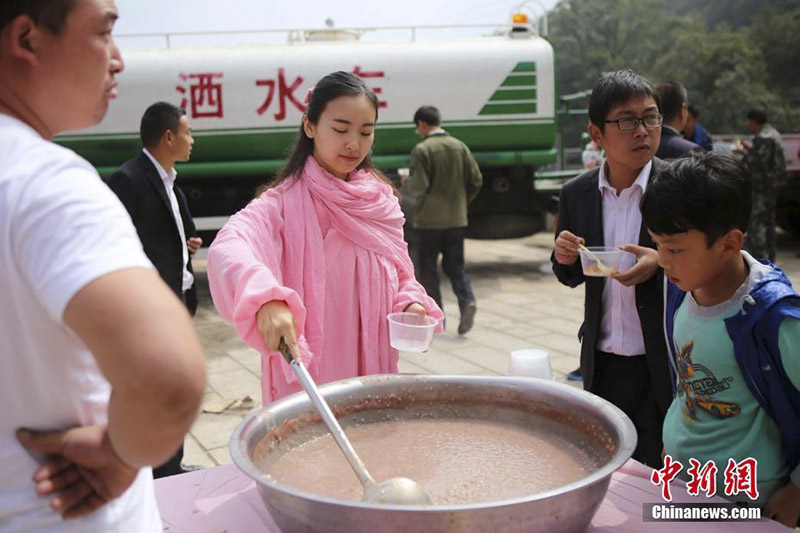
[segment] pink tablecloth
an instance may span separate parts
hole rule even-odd
[[[159,507],[164,524],[164,532],[249,533],[254,531],[273,532],[280,531],[265,508],[253,481],[232,464],[157,480],[155,486]],[[608,492],[587,531],[592,532],[674,532],[687,533],[696,531],[703,532],[737,533],[755,531],[768,533],[792,531],[773,521],[743,522],[642,522],[643,503],[661,503],[660,488],[653,485],[649,480],[652,470],[638,462],[631,460],[612,476]],[[673,503],[724,502],[724,500],[693,497],[687,495],[684,482],[672,481]]]

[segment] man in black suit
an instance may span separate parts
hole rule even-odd
[[[146,254],[158,271],[161,277],[186,306],[192,315],[196,312],[197,300],[191,258],[202,244],[202,240],[198,237],[183,193],[175,184],[176,173],[174,167],[175,163],[189,161],[193,142],[190,125],[184,110],[165,102],[160,102],[150,106],[144,113],[140,127],[140,135],[144,148],[138,157],[126,162],[108,178],[107,183],[123,203],[131,217]],[[182,473],[186,470],[181,465],[184,450],[182,445],[175,455],[163,465],[152,470],[155,478]]]
[[[659,97],[648,81],[629,69],[604,75],[595,83],[589,104],[589,133],[593,141],[605,150],[606,160],[602,166],[584,173],[563,186],[560,194],[558,224],[552,262],[554,272],[561,283],[573,287],[585,283],[585,316],[578,335],[581,340],[581,371],[585,389],[614,403],[630,417],[637,429],[638,442],[634,458],[653,467],[661,467],[662,423],[672,397],[663,327],[662,274],[653,255],[644,251],[654,246],[642,222],[639,203],[650,176],[662,162],[653,157],[659,145],[663,116],[659,113]],[[622,248],[629,252],[627,264],[609,278],[584,276],[579,259],[579,244]]]
[[[692,151],[703,151],[702,147],[695,143],[684,138],[681,133],[685,127],[689,116],[687,91],[683,85],[677,82],[666,82],[657,85],[655,89],[661,100],[660,109],[664,116],[664,121],[661,131],[661,141],[655,156],[661,159],[672,159],[682,157]]]

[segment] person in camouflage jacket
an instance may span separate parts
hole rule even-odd
[[[777,189],[784,183],[786,166],[779,132],[767,122],[767,116],[764,111],[753,109],[748,112],[747,117],[748,128],[755,134],[751,145],[743,145],[744,156],[743,161],[751,175],[753,186],[753,193],[751,217],[744,247],[756,258],[767,258],[771,261],[775,261],[776,251],[776,209]]]

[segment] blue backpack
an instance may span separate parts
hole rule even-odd
[[[772,271],[759,281],[744,301],[741,312],[725,320],[726,328],[734,346],[735,357],[748,388],[761,406],[776,423],[781,433],[791,470],[795,469],[800,462],[800,393],[788,377],[782,363],[778,342],[779,327],[785,318],[794,318],[800,320],[800,296],[793,289],[784,272],[767,261],[761,261],[772,267]],[[672,376],[673,394],[676,381],[675,354],[673,339],[675,313],[687,294],[667,281],[665,323],[669,352],[673,360],[670,369]],[[800,357],[799,353],[787,355]]]

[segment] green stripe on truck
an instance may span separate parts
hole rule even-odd
[[[536,86],[537,82],[536,75],[510,75],[502,82],[501,87],[522,86]]]
[[[271,160],[237,161],[196,163],[192,162],[175,165],[181,179],[191,178],[214,179],[234,178],[240,176],[262,176],[273,175],[284,166],[285,160],[281,159]],[[527,165],[541,165],[556,162],[556,149],[547,150],[507,152],[477,152],[473,154],[480,166],[486,168],[497,167],[506,167],[518,164]],[[373,156],[373,162],[376,167],[383,170],[391,170],[410,167],[410,156],[406,155]],[[98,171],[102,177],[106,178],[118,168],[115,166],[98,167]]]
[[[536,62],[519,62],[512,72],[536,72]]]
[[[528,103],[513,103],[499,104],[491,103],[484,106],[479,113],[479,115],[513,114],[529,114],[537,112],[537,102],[530,102]]]
[[[473,152],[505,152],[550,150],[554,145],[555,133],[555,123],[552,118],[523,120],[516,124],[500,123],[492,124],[480,123],[472,125],[445,125],[445,129],[467,144]],[[273,132],[266,130],[260,132],[230,133],[196,136],[192,154],[192,163],[244,162],[278,160],[285,158],[289,147],[295,138],[295,132]],[[77,140],[59,141],[99,167],[115,167],[136,156],[141,150],[140,140],[134,138],[117,139],[90,138]],[[415,134],[413,126],[409,124],[408,128],[390,128],[377,131],[373,153],[377,157],[399,156],[407,157],[420,138]]]
[[[537,90],[533,88],[528,88],[524,89],[497,89],[490,99],[490,102],[513,100],[526,100],[535,101],[537,97]]]

